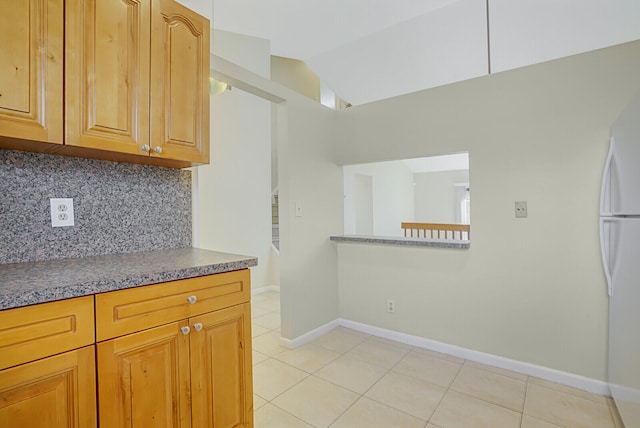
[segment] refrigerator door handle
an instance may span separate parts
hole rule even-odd
[[[613,155],[614,137],[612,136],[610,140],[610,144],[608,153],[603,173],[601,184],[600,207],[600,216],[612,216],[612,210],[610,196],[610,184],[611,176],[610,178],[611,166]],[[605,207],[605,202],[609,206]]]
[[[606,218],[600,217],[600,237],[601,253],[604,270],[606,279],[608,292],[608,296],[611,297],[613,292],[612,287],[612,281],[610,269],[609,264],[609,256],[608,252],[609,242],[609,238],[608,233],[605,233],[605,223],[613,221],[613,218]]]

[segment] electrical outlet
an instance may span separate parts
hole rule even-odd
[[[527,202],[525,201],[516,201],[515,204],[515,217],[518,218],[527,218]]]
[[[394,313],[395,309],[395,305],[393,300],[388,300],[387,303],[387,312],[392,313]]]
[[[50,198],[51,217],[52,227],[59,227],[74,226],[75,224],[73,201],[73,198]]]

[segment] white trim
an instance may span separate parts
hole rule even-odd
[[[596,394],[606,396],[611,396],[609,387],[606,382],[570,373],[486,353],[407,334],[381,328],[345,319],[339,318],[337,324],[344,327],[403,343],[414,346],[501,368],[576,388]],[[290,342],[296,342],[299,337]]]
[[[609,386],[606,382],[550,368],[495,355],[403,333],[344,319],[339,318],[293,339],[280,338],[280,345],[289,349],[293,349],[310,342],[339,326],[417,347],[465,359],[535,377],[607,397],[611,396]]]
[[[272,291],[280,293],[280,286],[274,285],[269,285],[271,286],[266,286],[254,289],[251,289],[251,295],[254,296],[268,292]]]
[[[300,346],[310,342],[316,339],[334,329],[339,326],[339,318],[306,333],[293,339],[287,339],[283,337],[280,337],[280,345],[289,349],[294,349]]]

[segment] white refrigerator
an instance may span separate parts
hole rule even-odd
[[[609,318],[609,336],[608,381],[615,402],[626,428],[640,427],[640,95],[627,107],[612,127],[610,148],[602,179],[600,222],[600,236],[602,255],[610,299]]]

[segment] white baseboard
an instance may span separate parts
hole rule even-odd
[[[605,382],[566,372],[494,355],[420,337],[385,329],[341,318],[336,321],[338,325],[365,333],[421,348],[430,350],[497,367],[539,378],[552,382],[565,385],[600,395],[611,396],[608,384]],[[290,342],[296,342],[297,338]]]
[[[280,286],[274,285],[269,285],[271,286],[267,286],[254,289],[251,289],[251,295],[253,296],[261,294],[267,292],[271,291],[280,292]]]
[[[280,338],[280,345],[289,349],[293,349],[310,342],[339,326],[417,347],[437,352],[520,373],[586,391],[592,393],[605,396],[611,396],[609,387],[606,382],[550,368],[503,357],[449,344],[357,322],[339,318],[293,339]]]
[[[300,346],[310,342],[339,326],[339,320],[337,319],[330,322],[315,329],[293,339],[280,338],[280,345],[289,349],[294,349]]]

